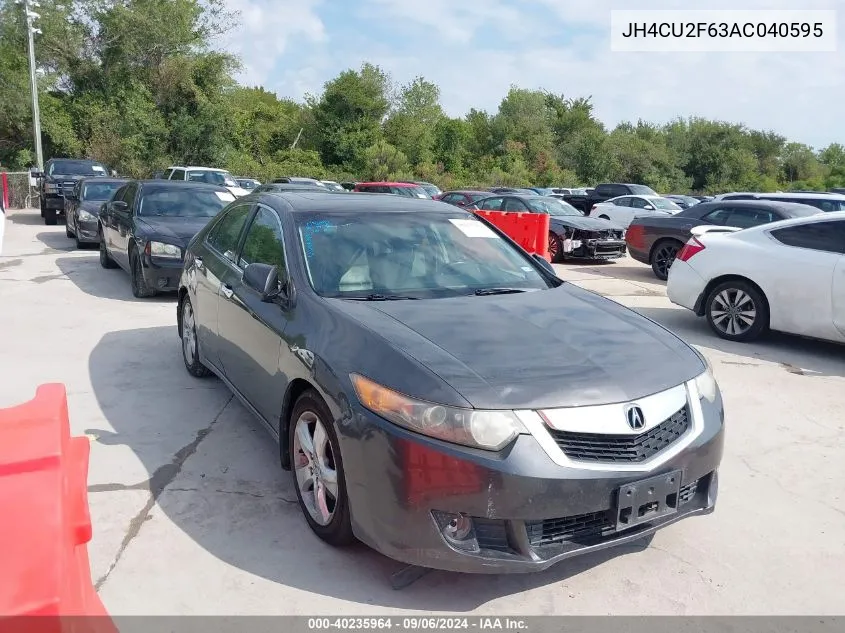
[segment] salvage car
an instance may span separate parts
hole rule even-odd
[[[624,240],[624,228],[610,221],[599,218],[587,217],[568,203],[553,197],[537,196],[514,196],[506,195],[482,199],[464,208],[472,210],[542,213],[548,214],[550,218],[548,249],[552,262],[558,263],[570,259],[582,259],[593,260],[616,259],[624,256],[626,252],[626,244]]]
[[[103,268],[121,267],[129,273],[133,296],[140,298],[152,297],[160,292],[175,291],[178,287],[185,249],[190,239],[235,197],[227,187],[183,180],[147,180],[128,182],[116,191],[110,201],[101,207],[99,216],[100,246],[100,263]]]
[[[750,342],[770,330],[845,343],[845,212],[830,212],[780,221],[745,229],[708,226],[694,227],[690,239],[678,254],[669,272],[667,295],[672,302],[705,317],[712,330],[722,338],[733,341]]]
[[[75,239],[76,247],[82,249],[86,244],[99,244],[99,213],[103,204],[108,201],[119,187],[128,182],[126,179],[103,178],[97,177],[82,180],[78,182],[70,194],[66,198],[66,236]]]
[[[673,215],[662,217],[652,216],[636,218],[629,225],[625,236],[630,256],[637,261],[651,265],[654,274],[658,279],[665,280],[677,253],[691,236],[690,229],[700,225],[733,226],[743,228],[793,217],[803,217],[820,213],[819,209],[803,204],[759,200],[755,201],[706,202],[698,204]]]
[[[303,192],[265,192],[232,203],[195,237],[187,249],[176,314],[185,368],[194,377],[216,374],[279,443],[280,466],[289,471],[301,510],[311,531],[337,547],[359,540],[387,556],[413,565],[465,572],[493,573],[539,571],[569,557],[642,539],[680,520],[714,511],[724,439],[724,410],[720,391],[704,356],[666,329],[618,303],[558,279],[543,257],[529,255],[486,221],[459,208],[434,201],[365,194],[351,196]]]

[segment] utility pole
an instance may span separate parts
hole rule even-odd
[[[34,34],[41,34],[41,30],[34,26],[34,20],[41,17],[31,9],[38,6],[40,4],[35,0],[17,0],[17,4],[23,4],[25,10],[26,20],[29,64],[32,105],[33,129],[37,167],[39,171],[43,171],[44,166],[40,123],[40,117],[34,45]]]
[[[290,149],[293,150],[296,146],[297,145],[304,130],[304,128],[301,128],[295,139],[292,144]]]

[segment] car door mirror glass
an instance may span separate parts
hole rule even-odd
[[[278,269],[275,265],[271,265],[259,263],[253,263],[246,266],[243,276],[244,284],[258,293],[261,297],[262,301],[270,301],[280,294],[280,287],[278,273]]]
[[[656,208],[652,205],[648,204],[643,207],[643,208],[647,210],[653,210]]]
[[[112,210],[116,212],[124,213],[128,213],[128,204],[124,201],[115,201],[111,203],[112,205]]]

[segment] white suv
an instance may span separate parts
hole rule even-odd
[[[227,170],[206,167],[194,166],[172,166],[164,172],[163,178],[171,180],[182,180],[207,183],[225,187],[234,195],[238,197],[247,195],[249,192],[238,185],[234,177]]]

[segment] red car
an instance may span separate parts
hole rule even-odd
[[[361,182],[356,184],[353,192],[365,192],[372,193],[393,194],[407,197],[429,199],[431,198],[423,188],[416,184],[396,182]]]

